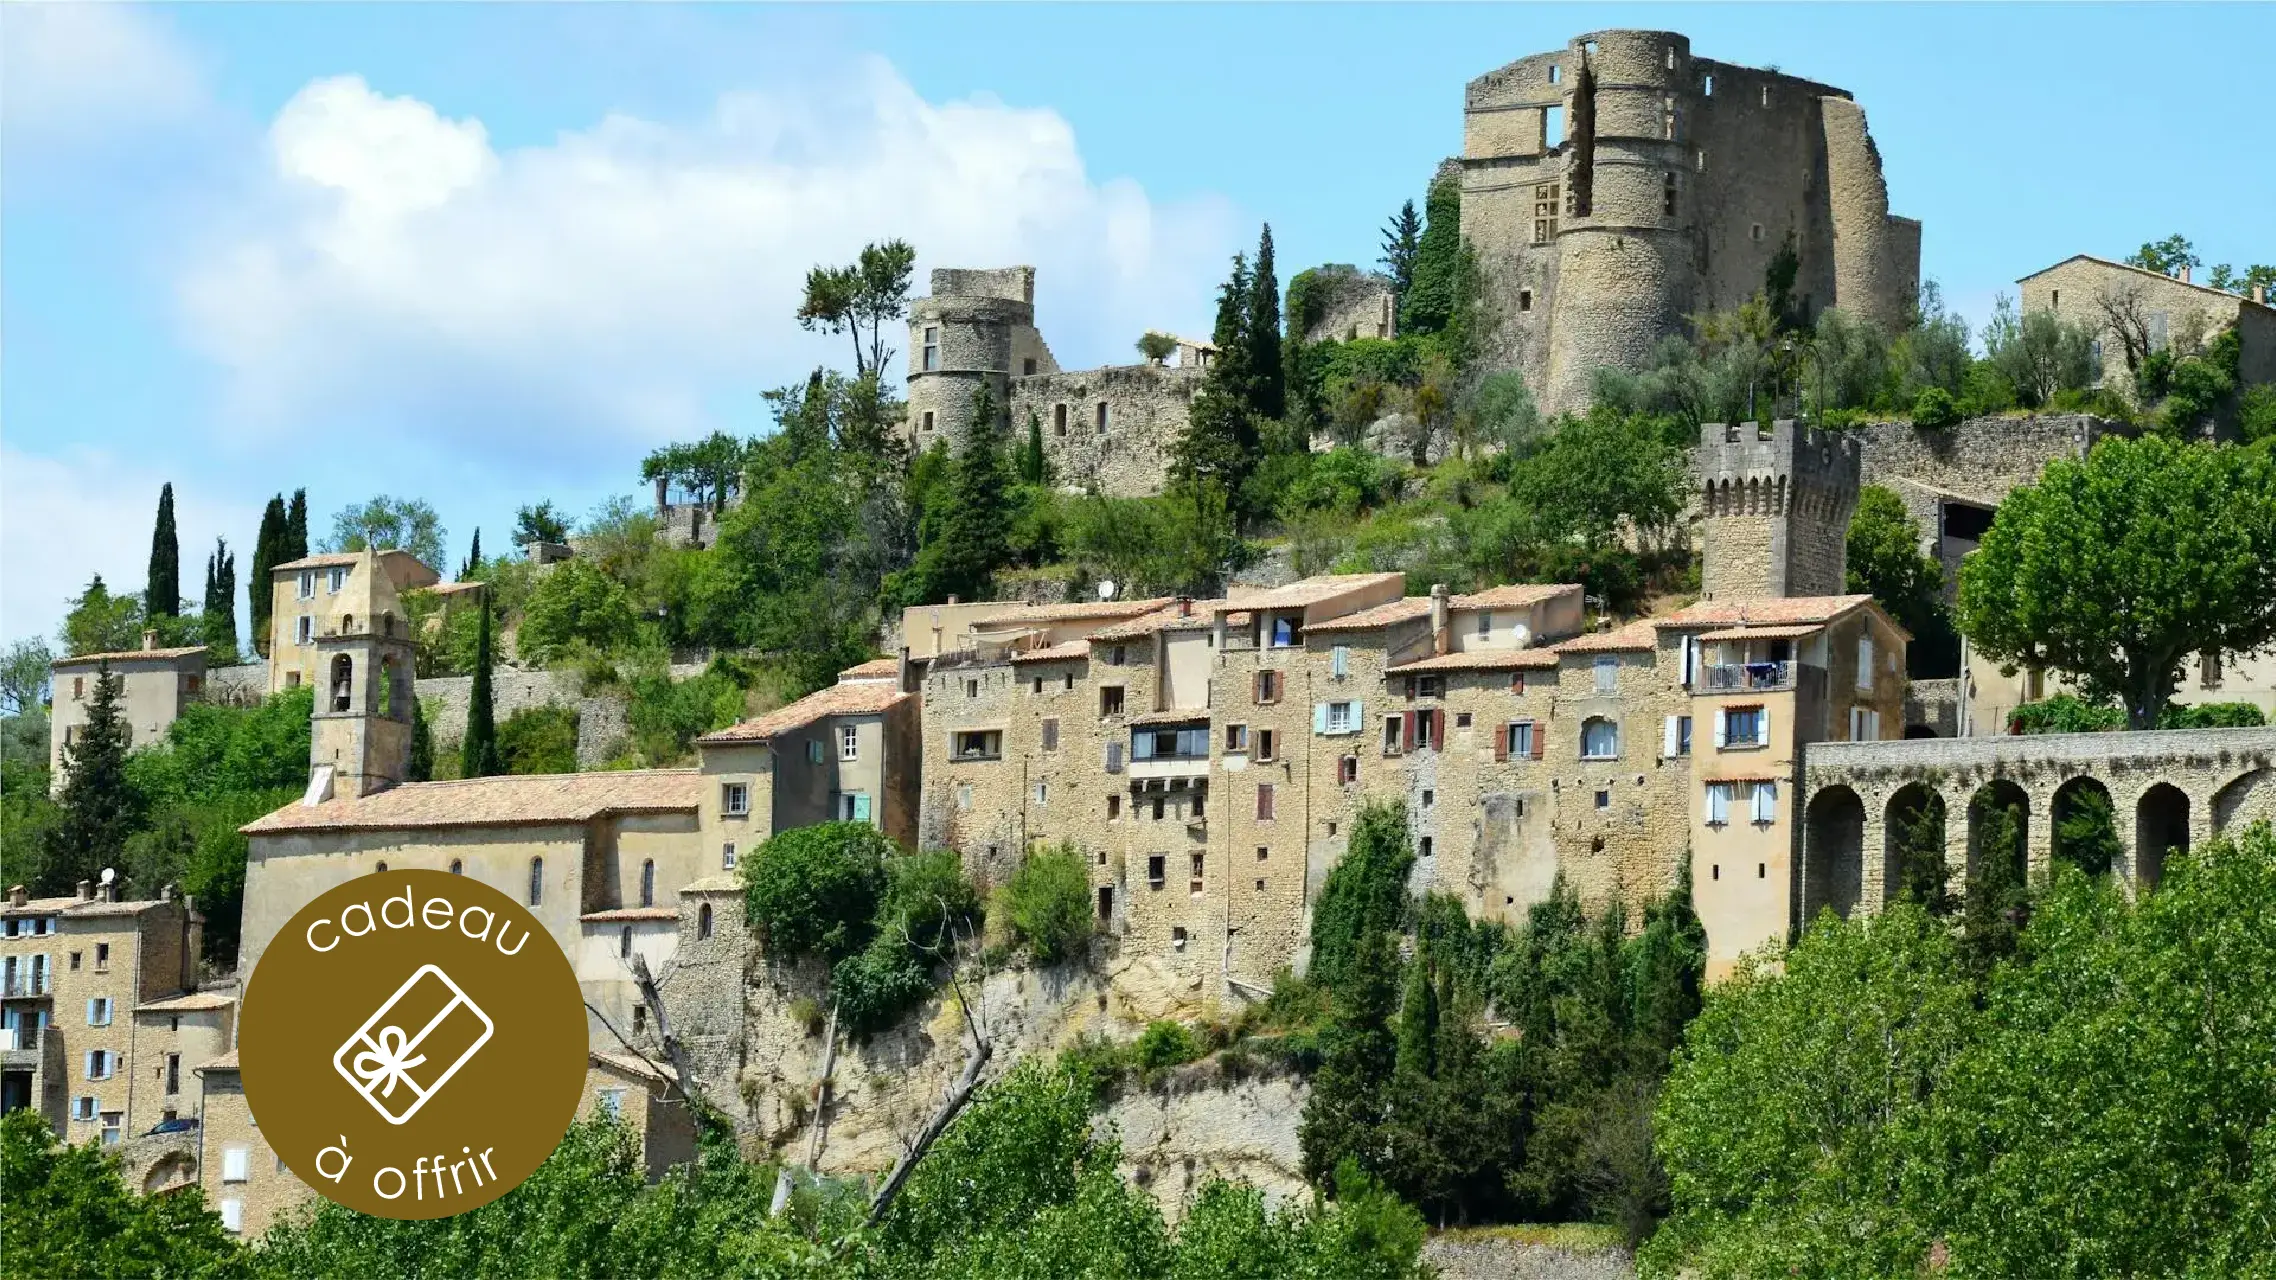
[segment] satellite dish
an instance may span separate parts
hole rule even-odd
[[[1097,589],[1099,598],[1102,602],[1112,600],[1116,589],[1116,584],[1110,580],[1104,580],[1099,583]]]
[[[1530,646],[1531,636],[1530,630],[1524,623],[1518,623],[1514,629],[1514,635],[1517,647],[1524,648]]]
[[[116,873],[114,869],[108,868],[104,868],[100,874],[100,883],[107,886],[113,883],[116,878]]]

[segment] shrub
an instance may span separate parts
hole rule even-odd
[[[1083,856],[1071,843],[1056,848],[1033,850],[1000,892],[1005,917],[1015,935],[1026,945],[1035,962],[1048,964],[1082,953],[1093,931],[1089,879]]]
[[[2011,712],[2009,726],[2011,734],[2038,734],[2111,731],[2122,729],[2126,726],[2126,714],[2117,707],[2087,701],[2071,694],[2059,694],[2041,701],[2023,704]]]
[[[2186,705],[2167,705],[2160,714],[2159,729],[2189,729],[2255,727],[2267,723],[2266,718],[2257,705],[2247,702],[2229,702]]]
[[[865,949],[836,963],[831,972],[831,991],[839,1009],[841,1025],[858,1035],[888,1026],[934,990],[931,964],[898,940],[879,935]]]
[[[1932,386],[1922,390],[1913,405],[1912,417],[1915,427],[1939,429],[1951,426],[1961,421],[1960,411],[1952,396],[1942,388]]]
[[[555,774],[576,772],[579,717],[574,709],[556,705],[544,705],[519,709],[496,729],[499,753],[508,774]]]
[[[863,949],[873,930],[872,921],[888,883],[886,860],[895,850],[890,840],[867,823],[831,822],[784,831],[768,839],[743,865],[749,918],[770,953],[787,958],[814,954],[834,962]]]
[[[1136,1041],[1135,1060],[1141,1071],[1150,1073],[1196,1060],[1203,1055],[1203,1046],[1187,1027],[1180,1022],[1164,1020],[1151,1023]]]

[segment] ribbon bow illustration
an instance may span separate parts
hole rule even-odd
[[[379,1031],[376,1038],[378,1049],[358,1052],[353,1061],[353,1071],[382,1096],[390,1096],[398,1081],[416,1087],[407,1072],[427,1060],[423,1054],[408,1055],[407,1036],[402,1027],[386,1026]]]

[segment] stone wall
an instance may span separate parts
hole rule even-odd
[[[578,712],[577,762],[580,769],[596,768],[620,753],[628,732],[627,701],[623,690],[616,686],[588,696],[583,690],[583,675],[573,671],[523,670],[497,666],[492,673],[493,718],[499,725],[520,709],[542,706],[564,706]],[[415,682],[415,692],[426,710],[430,733],[437,752],[453,748],[464,736],[472,676],[424,678]],[[702,664],[675,664],[669,669],[673,680],[683,680],[702,673]]]
[[[1142,364],[1011,379],[1011,443],[1024,446],[1031,416],[1040,424],[1047,458],[1059,486],[1091,490],[1119,497],[1150,496],[1162,491],[1171,447],[1186,428],[1193,396],[1201,385],[1203,369]]]
[[[1311,271],[1318,314],[1306,328],[1302,338],[1306,343],[1364,338],[1388,339],[1396,336],[1396,300],[1391,279],[1344,264],[1331,264]]]
[[[1533,1242],[1518,1237],[1517,1233],[1486,1229],[1435,1233],[1425,1243],[1422,1260],[1435,1269],[1441,1280],[1630,1280],[1636,1273],[1633,1260],[1625,1251],[1611,1246],[1599,1249]]]
[[[253,661],[241,664],[208,668],[205,673],[204,700],[221,705],[240,706],[256,705],[268,695],[268,663],[257,656]]]

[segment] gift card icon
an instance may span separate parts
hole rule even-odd
[[[495,1024],[440,967],[430,964],[417,969],[336,1051],[332,1062],[339,1073],[391,1126],[406,1123],[491,1038]]]

